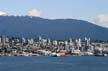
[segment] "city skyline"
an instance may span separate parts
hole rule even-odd
[[[37,16],[44,18],[54,19],[57,18],[71,18],[84,20],[95,23],[95,24],[100,25],[106,27],[108,27],[108,16],[107,13],[108,15],[107,5],[108,7],[107,3],[108,1],[91,0],[72,0],[68,1],[64,0],[53,0],[55,1],[48,0],[44,1],[40,0],[22,0],[24,1],[18,0],[14,0],[8,1],[10,0],[6,1],[8,0],[2,0],[0,3],[0,15],[6,15],[4,14],[13,15],[22,15]]]

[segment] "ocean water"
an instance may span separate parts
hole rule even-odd
[[[0,57],[0,71],[108,71],[108,57],[103,57],[87,56],[77,56],[61,57],[49,57],[45,56],[33,57],[19,57],[21,56],[17,57],[13,56],[9,57],[8,56],[6,57]]]

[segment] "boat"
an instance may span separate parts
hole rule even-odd
[[[57,53],[57,56],[60,57],[65,57],[66,55],[66,53]]]
[[[63,57],[67,56],[66,53],[52,53],[51,56],[54,57]]]

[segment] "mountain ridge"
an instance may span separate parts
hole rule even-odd
[[[77,38],[83,38],[84,40],[84,37],[89,37],[94,40],[108,40],[108,28],[102,27],[95,24],[91,23],[87,21],[74,19],[49,19],[37,17],[23,16],[0,16],[0,35],[14,36],[29,37],[36,37],[40,36],[48,38],[59,39],[66,39],[70,38],[70,37],[74,39]]]

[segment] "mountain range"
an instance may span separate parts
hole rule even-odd
[[[74,19],[47,19],[38,17],[22,16],[0,16],[0,35],[12,36],[25,37],[36,37],[41,36],[47,38],[57,39],[59,40],[63,39],[62,40],[70,38],[76,39],[74,38],[80,38],[84,39],[85,37],[89,37],[93,40],[108,40],[108,28],[105,28],[94,24],[87,21]]]

